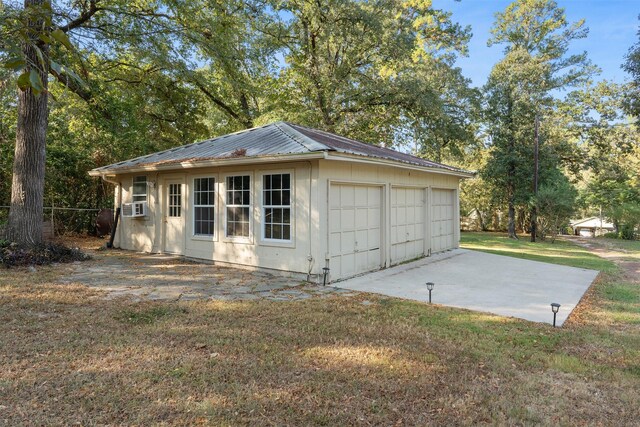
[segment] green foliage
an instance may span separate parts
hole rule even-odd
[[[480,97],[453,64],[457,56],[465,54],[471,30],[452,22],[450,13],[434,9],[428,0],[378,0],[372,3],[355,0],[334,0],[323,3],[292,1],[231,0],[226,2],[155,0],[104,0],[80,2],[53,2],[25,9],[20,1],[7,2],[0,11],[1,50],[0,93],[0,197],[2,204],[9,204],[13,145],[15,138],[15,98],[17,90],[42,91],[42,81],[34,69],[49,71],[50,113],[47,140],[46,205],[92,208],[111,206],[112,190],[85,173],[94,167],[280,119],[331,130],[362,140],[393,146],[409,140],[417,154],[437,159],[464,158],[469,146],[475,144],[475,119]],[[45,24],[36,30],[39,64],[27,64],[22,49],[27,34],[20,30],[35,13]]]
[[[531,198],[534,167],[532,156],[534,149],[536,117],[541,117],[539,158],[540,186],[553,182],[557,170],[567,165],[572,157],[568,154],[575,150],[576,141],[571,139],[561,103],[552,96],[552,91],[569,88],[587,80],[596,70],[584,55],[567,55],[568,47],[573,40],[585,38],[587,31],[582,20],[570,25],[566,20],[563,9],[557,7],[556,2],[543,0],[518,0],[509,5],[504,12],[497,14],[489,44],[505,44],[505,56],[492,70],[485,91],[486,106],[485,115],[491,146],[490,157],[481,171],[483,179],[491,186],[497,202],[508,206],[510,236],[515,237],[516,208],[526,209]]]
[[[630,89],[625,95],[625,108],[628,113],[640,119],[640,41],[630,48],[626,56],[626,60],[622,66],[625,71],[631,75]],[[640,36],[640,31],[638,31],[638,36]]]
[[[492,186],[484,180],[482,175],[477,175],[474,178],[462,181],[460,185],[460,211],[461,217],[467,224],[471,230],[486,231],[490,229],[496,230],[501,228],[498,217],[499,211],[501,206],[494,195]],[[485,166],[491,152],[483,147],[475,150],[467,156],[467,161],[464,166],[473,170],[482,170]]]
[[[560,171],[556,170],[554,174],[540,187],[537,195],[532,199],[532,203],[537,209],[537,226],[536,230],[538,237],[543,240],[550,235],[553,241],[563,228],[567,226],[575,211],[577,197],[578,193],[576,189]]]
[[[456,55],[465,54],[470,31],[452,22],[449,13],[431,8],[431,1],[378,0],[373,2],[337,0],[322,3],[293,0],[278,3],[278,11],[293,15],[292,20],[283,23],[285,47],[283,51],[286,64],[280,75],[279,113],[285,119],[332,131],[365,141],[393,146],[399,134],[405,139],[409,135],[416,152],[440,158],[445,150],[455,154],[473,142],[473,129],[470,122],[470,112],[477,103],[475,92],[468,88],[469,83],[453,65]]]
[[[636,124],[625,122],[625,97],[629,88],[625,85],[618,85],[606,82],[602,82],[596,86],[588,88],[580,94],[579,100],[587,105],[586,114],[598,117],[590,122],[584,137],[588,158],[587,164],[586,187],[583,191],[582,197],[586,204],[602,210],[604,216],[612,220],[618,229],[618,236],[627,239],[633,239],[637,228],[640,223],[640,162],[640,133]]]

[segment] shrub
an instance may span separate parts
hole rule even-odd
[[[77,248],[70,248],[60,244],[46,243],[30,247],[21,246],[15,243],[9,242],[5,240],[0,240],[0,263],[8,268],[13,266],[44,265],[54,263],[65,263],[77,261],[84,261],[92,258]]]

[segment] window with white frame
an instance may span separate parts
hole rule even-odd
[[[194,178],[194,196],[193,201],[194,212],[193,216],[194,220],[194,235],[199,236],[214,236],[215,224],[215,178],[212,177]]]
[[[182,213],[182,184],[176,183],[170,183],[168,189],[168,216],[174,218],[181,217]]]
[[[147,202],[147,176],[137,176],[133,178],[132,197],[132,202]]]
[[[266,240],[278,240],[291,241],[291,175],[287,173],[281,174],[269,174],[263,176],[263,238]]]
[[[250,190],[250,176],[245,175],[243,176],[228,176],[226,179],[226,236],[231,237],[249,237],[250,229],[250,205],[251,201]]]

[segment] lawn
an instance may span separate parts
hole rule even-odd
[[[558,240],[552,243],[547,241],[534,243],[530,242],[529,236],[520,236],[519,240],[511,239],[504,233],[462,232],[461,237],[461,247],[496,254],[550,263],[597,270],[601,271],[612,272],[616,270],[615,264],[592,253],[586,249],[566,241]],[[606,239],[615,242],[620,242],[620,240]]]
[[[636,285],[620,281],[616,268],[606,260],[605,269],[578,312],[559,330],[546,325],[461,310],[368,295],[351,298],[312,299],[296,302],[246,302],[138,303],[123,299],[104,301],[99,293],[80,286],[56,284],[62,266],[41,268],[35,274],[19,268],[0,272],[0,424],[13,425],[125,424],[150,425],[455,425],[499,424],[522,425],[635,425],[640,417],[640,303]],[[552,257],[546,245],[541,250],[521,241],[529,256],[559,259],[595,267],[600,261],[565,242],[556,246]],[[518,246],[494,236],[464,234],[465,245],[485,246],[507,253],[515,251]]]

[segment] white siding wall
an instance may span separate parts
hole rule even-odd
[[[317,197],[318,161],[313,162],[285,163],[257,166],[196,169],[187,173],[147,173],[148,180],[155,182],[155,188],[149,188],[149,215],[144,219],[122,218],[115,246],[125,249],[149,252],[163,252],[165,248],[165,235],[163,226],[166,191],[166,181],[180,179],[184,181],[184,255],[192,257],[234,264],[303,273],[307,273],[310,265],[309,256],[313,256],[312,266],[314,270],[320,269],[314,249],[310,235],[317,235],[317,228],[320,221],[317,210],[311,208],[310,201]],[[270,242],[262,239],[262,176],[266,173],[292,173],[292,242]],[[251,179],[251,237],[245,241],[225,237],[225,188],[227,175],[249,175]],[[213,238],[193,235],[193,178],[209,176],[216,178],[215,234]],[[123,203],[131,202],[132,175],[119,178],[123,186]]]

